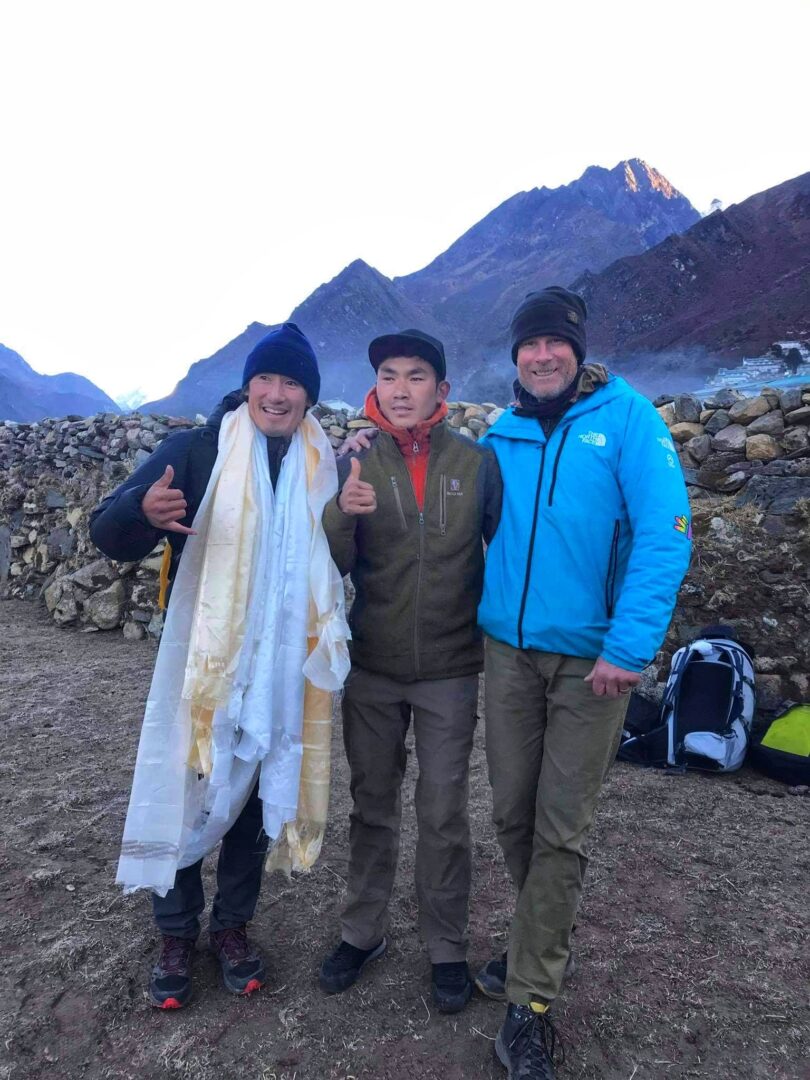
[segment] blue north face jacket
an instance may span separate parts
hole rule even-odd
[[[538,420],[505,412],[484,438],[498,455],[504,487],[501,523],[488,549],[479,623],[487,635],[516,647],[605,660],[628,670],[639,671],[652,661],[669,625],[677,591],[689,564],[691,534],[688,498],[677,455],[666,427],[651,404],[620,378],[611,375],[608,382],[573,403],[547,439]]]

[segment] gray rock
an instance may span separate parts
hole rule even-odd
[[[701,463],[706,459],[711,451],[711,438],[708,434],[703,434],[689,440],[684,444],[685,448],[696,462]]]
[[[786,422],[791,425],[805,425],[810,424],[810,405],[805,405],[786,414]]]
[[[736,547],[741,546],[743,542],[743,536],[739,529],[732,523],[721,517],[713,517],[709,523],[709,527],[713,540],[717,543],[723,546]]]
[[[739,424],[731,424],[712,437],[712,449],[719,451],[727,451],[740,452],[744,451],[746,440],[746,428]]]
[[[66,507],[66,501],[65,497],[62,493],[50,488],[46,491],[46,507],[49,509],[60,509]]]
[[[61,598],[63,590],[63,579],[56,579],[47,586],[43,592],[43,597],[47,610],[52,613],[57,606]]]
[[[57,625],[64,626],[72,624],[76,622],[78,618],[78,606],[74,594],[65,581],[58,600],[55,604],[52,613],[53,618]]]
[[[713,413],[705,424],[705,430],[707,434],[714,435],[730,425],[731,421],[728,412],[725,410],[721,409]]]
[[[126,621],[123,626],[122,632],[125,639],[132,641],[143,640],[146,636],[146,630],[140,622]]]
[[[66,527],[59,527],[50,531],[47,537],[47,543],[49,552],[54,558],[61,559],[67,558],[74,552],[76,539],[72,531]]]
[[[745,396],[738,391],[725,388],[718,391],[708,398],[704,399],[703,404],[704,408],[709,409],[727,409],[734,405],[739,400]]]
[[[773,514],[784,514],[792,512],[800,500],[810,499],[810,477],[773,477],[754,475],[750,480],[744,493],[736,499],[737,505],[755,505]]]
[[[716,490],[721,493],[733,493],[740,490],[746,483],[749,479],[748,475],[742,471],[737,471],[717,481]]]
[[[674,398],[675,422],[695,424],[699,423],[701,411],[701,404],[698,398],[691,394],[679,394]]]
[[[86,590],[91,591],[107,586],[118,579],[118,571],[110,561],[104,558],[100,558],[82,567],[70,575],[70,581]]]
[[[731,422],[746,425],[771,410],[768,400],[761,396],[742,399],[729,408],[729,415]]]
[[[114,629],[120,625],[123,615],[126,596],[125,588],[122,581],[116,580],[107,588],[92,594],[84,605],[86,613],[95,626],[103,630]]]
[[[776,410],[766,413],[752,421],[748,426],[747,430],[749,437],[753,435],[764,434],[776,436],[781,435],[784,429],[784,420],[781,411]]]
[[[806,448],[810,442],[810,437],[807,427],[802,426],[788,429],[782,437],[782,444],[786,453],[788,453]]]
[[[785,387],[780,392],[780,404],[783,412],[788,413],[801,407],[803,403],[802,398],[802,389],[799,387]]]

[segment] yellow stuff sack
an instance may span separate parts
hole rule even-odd
[[[760,741],[751,748],[750,761],[752,765],[769,776],[793,785],[810,785],[810,704],[804,703],[793,706],[770,723]]]

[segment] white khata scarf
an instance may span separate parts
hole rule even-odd
[[[126,892],[148,887],[163,896],[173,886],[177,869],[191,865],[213,849],[238,817],[258,779],[265,830],[275,844],[267,865],[287,870],[312,867],[320,851],[327,815],[330,762],[331,692],[341,687],[349,669],[342,580],[331,558],[321,522],[323,507],[338,489],[333,451],[319,424],[308,413],[294,434],[273,492],[265,438],[253,425],[245,403],[222,419],[216,462],[180,560],[145,712],[117,875]]]

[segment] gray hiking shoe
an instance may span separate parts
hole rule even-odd
[[[246,928],[242,926],[237,928],[227,928],[210,934],[211,947],[221,966],[225,987],[233,994],[248,995],[261,988],[266,980],[266,972],[264,963],[260,955],[250,944],[247,937]]]
[[[148,999],[153,1006],[163,1009],[178,1009],[186,1005],[190,999],[192,991],[191,966],[195,947],[195,940],[180,938],[170,935],[162,935],[161,952],[152,970],[148,987]]]

